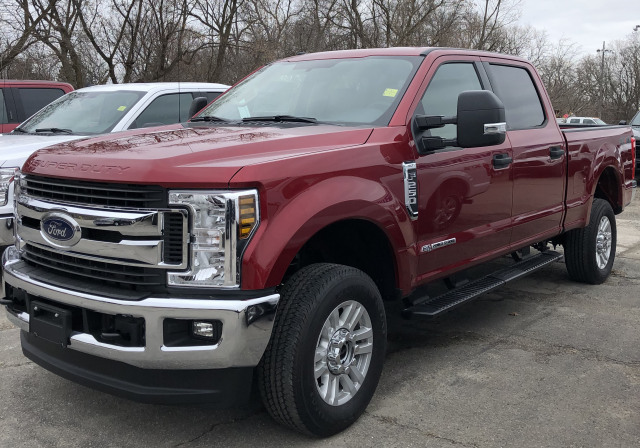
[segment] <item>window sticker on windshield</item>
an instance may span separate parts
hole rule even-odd
[[[238,107],[238,112],[240,116],[240,118],[246,118],[250,117],[250,113],[248,107],[245,105]]]
[[[383,96],[391,97],[395,97],[397,95],[398,91],[398,89],[392,89],[388,88],[384,90]]]
[[[121,106],[117,108],[118,111],[122,111],[126,110],[127,107],[125,106]]]

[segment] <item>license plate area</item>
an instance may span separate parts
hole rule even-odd
[[[69,340],[72,330],[72,314],[70,310],[37,301],[32,301],[30,305],[30,310],[29,331],[36,336],[65,347],[69,344]]]

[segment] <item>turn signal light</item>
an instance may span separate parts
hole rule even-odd
[[[636,163],[636,141],[635,137],[631,137],[631,141],[632,161],[632,179],[635,179]]]
[[[256,198],[252,195],[248,195],[239,197],[239,239],[247,239],[256,225]]]

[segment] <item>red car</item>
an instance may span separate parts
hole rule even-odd
[[[48,104],[65,94],[75,89],[69,84],[60,82],[46,81],[6,80],[0,80],[0,133],[6,133],[11,131],[23,121]]]

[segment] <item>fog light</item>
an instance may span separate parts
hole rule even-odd
[[[212,339],[218,335],[214,331],[214,325],[212,322],[200,321],[192,321],[192,333],[194,337],[206,339]]]

